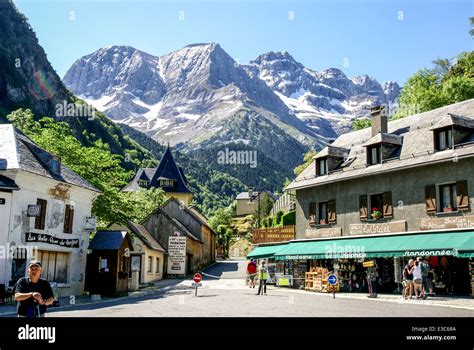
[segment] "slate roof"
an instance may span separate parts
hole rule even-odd
[[[248,200],[249,198],[249,196],[248,192],[242,192],[238,194],[236,198],[237,200],[246,199]],[[262,192],[266,192],[272,199],[276,201],[279,198],[271,192],[266,190],[264,191],[259,191]],[[260,193],[254,191],[253,194],[254,196],[258,194],[256,193]]]
[[[123,241],[127,235],[127,231],[97,231],[94,237],[90,243],[88,249],[95,250],[118,250],[122,245]]]
[[[54,156],[34,143],[32,140],[18,130],[11,124],[0,124],[0,170],[21,170],[58,181],[81,187],[96,192],[101,192],[87,181],[67,167],[60,163],[60,170],[59,174],[53,173],[51,169],[51,163]]]
[[[2,175],[0,175],[0,189],[13,190],[18,190],[20,189],[14,180]]]
[[[338,137],[331,146],[350,149],[347,159],[353,159],[347,166],[323,176],[315,176],[316,169],[314,161],[292,182],[285,189],[292,190],[361,177],[418,166],[439,162],[451,161],[456,157],[461,158],[474,156],[474,139],[472,135],[456,148],[438,152],[434,152],[434,144],[433,129],[451,122],[461,126],[466,125],[466,120],[474,120],[474,98],[465,101],[408,117],[388,122],[388,134],[404,137],[398,158],[379,164],[370,166],[366,165],[366,149],[365,145],[372,137],[372,129],[368,128],[344,134]]]
[[[137,223],[136,223],[130,221],[126,224],[130,229],[139,239],[143,241],[148,248],[159,251],[166,252],[166,249],[162,247],[159,243],[148,231],[145,227]]]
[[[172,155],[169,145],[161,158],[158,168],[142,168],[138,169],[134,177],[122,190],[125,192],[132,192],[138,190],[140,187],[137,180],[145,180],[149,182],[148,188],[160,188],[159,180],[164,179],[170,179],[174,180],[174,185],[171,187],[161,187],[165,192],[182,193],[191,193],[191,191],[188,187],[186,178],[181,167],[178,167]]]

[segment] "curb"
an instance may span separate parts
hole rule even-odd
[[[472,307],[468,306],[457,305],[436,303],[427,302],[426,300],[405,300],[401,299],[390,298],[365,298],[357,296],[353,296],[345,294],[340,294],[336,293],[336,298],[344,299],[359,300],[366,300],[382,302],[387,302],[400,304],[419,305],[429,306],[454,308],[461,309],[474,310],[474,300]],[[310,295],[313,294],[319,296],[332,298],[332,293],[318,293],[310,292],[303,290],[284,289],[275,287],[275,291],[293,292]]]

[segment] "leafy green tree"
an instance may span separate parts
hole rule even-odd
[[[226,259],[229,255],[229,250],[230,244],[233,234],[233,232],[231,228],[225,225],[219,225],[216,230],[217,238],[217,243],[221,246],[223,247],[224,256]]]
[[[297,176],[303,172],[313,161],[314,156],[316,156],[317,152],[314,150],[309,150],[304,156],[303,163],[295,168],[293,171],[294,171],[295,176]]]
[[[133,207],[133,210],[131,215],[131,220],[136,222],[140,222],[156,209],[161,206],[166,202],[167,198],[164,191],[160,188],[152,188],[148,189],[139,189],[138,191],[134,192],[127,193],[128,199]]]
[[[126,172],[121,166],[121,157],[112,154],[108,151],[95,147],[85,147],[74,137],[68,124],[63,122],[57,122],[50,118],[42,118],[39,122],[34,121],[32,112],[28,110],[18,110],[6,116],[13,124],[40,146],[55,155],[60,157],[62,163],[77,173],[97,188],[101,193],[94,202],[92,212],[99,218],[99,226],[105,226],[112,222],[123,223],[133,217],[132,210],[133,206],[128,199],[120,190],[131,176],[131,172]]]
[[[355,131],[371,127],[371,119],[369,118],[356,118],[352,123],[352,130]]]
[[[461,53],[457,58],[457,62],[448,68],[448,61],[441,59],[435,61],[437,66],[433,69],[422,69],[409,78],[406,84],[402,90],[399,99],[399,108],[394,118],[396,119],[417,113],[427,111],[447,105],[474,98],[474,51]]]
[[[273,226],[280,226],[281,224],[282,217],[284,214],[284,212],[280,210],[276,212],[273,218]]]
[[[438,58],[432,61],[434,67],[432,71],[441,78],[442,78],[448,73],[452,66],[450,60],[445,58]]]
[[[470,31],[469,32],[470,35],[473,36],[474,36],[474,17],[470,17],[469,19],[471,27]]]
[[[261,192],[260,207],[260,217],[265,217],[269,216],[270,213],[274,203],[269,194],[265,192],[263,192],[262,194]]]

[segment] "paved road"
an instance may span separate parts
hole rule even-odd
[[[105,317],[144,316],[148,317],[167,316],[216,316],[220,317],[233,316],[239,317],[252,316],[267,316],[271,317],[288,316],[333,316],[337,317],[356,316],[388,316],[403,317],[432,316],[448,317],[453,316],[474,316],[474,311],[466,309],[380,301],[360,298],[356,299],[340,298],[332,299],[331,295],[314,293],[269,287],[267,296],[255,296],[256,291],[245,286],[242,278],[245,274],[245,261],[229,261],[218,263],[205,272],[220,277],[220,279],[204,278],[203,287],[199,289],[198,296],[194,297],[194,291],[190,286],[191,281],[163,281],[163,288],[148,296],[124,299],[117,301],[94,305],[86,305],[63,311],[51,312],[49,316],[62,317]]]

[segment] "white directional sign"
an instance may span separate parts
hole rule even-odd
[[[168,274],[184,274],[186,273],[185,269],[186,265],[186,236],[170,236],[168,246],[168,266],[167,270]]]

